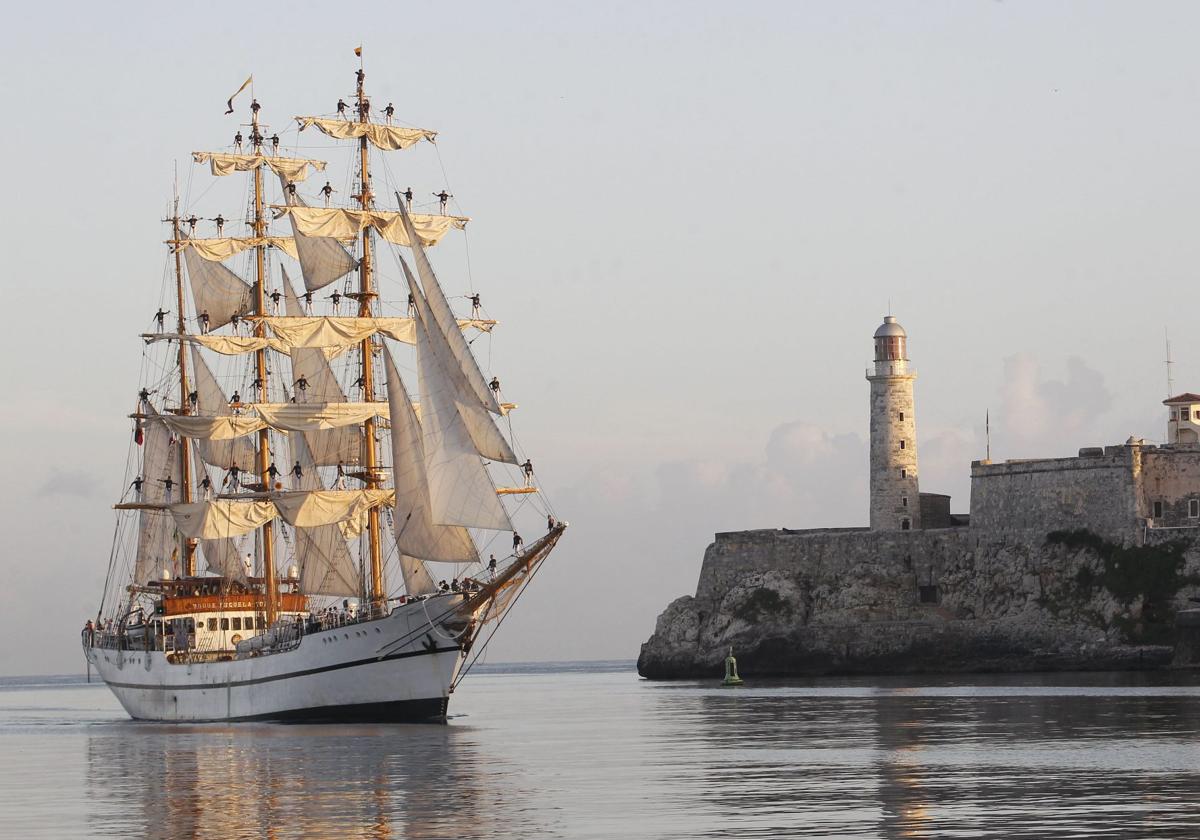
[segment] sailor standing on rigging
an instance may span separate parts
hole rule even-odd
[[[325,206],[329,207],[332,194],[336,191],[331,185],[330,181],[327,180],[326,184],[322,187],[320,191],[324,195]]]
[[[155,314],[155,319],[157,323],[157,330],[161,333],[164,329],[164,319],[167,314],[170,314],[169,311],[164,310],[160,307]]]
[[[527,458],[526,462],[520,465],[524,473],[525,487],[531,487],[533,482],[533,466],[530,459]]]
[[[300,482],[303,477],[303,471],[299,461],[297,460],[294,464],[291,472],[295,479],[296,483],[296,488],[300,490]]]
[[[449,199],[454,196],[448,193],[444,188],[440,193],[432,194],[439,198],[440,206],[440,215],[446,215],[447,204]]]
[[[216,223],[217,229],[217,236],[222,238],[223,234],[223,226],[226,220],[224,218],[220,213],[216,218],[209,219]]]

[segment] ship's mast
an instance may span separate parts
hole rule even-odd
[[[380,606],[384,599],[381,550],[379,507],[371,507],[368,512],[368,537],[370,564],[370,599],[374,607]],[[359,317],[371,317],[371,303],[373,296],[370,226],[364,226],[362,233],[362,256],[360,267]],[[366,486],[370,489],[378,488],[376,436],[377,420],[373,415],[365,423],[365,462]],[[373,340],[368,336],[360,344],[364,398],[365,402],[373,402],[375,398],[373,380]],[[368,162],[368,140],[365,135],[359,139],[360,153],[360,192],[358,196],[362,210],[368,210],[372,198],[370,186]],[[358,115],[360,123],[368,122],[367,100],[364,91],[364,75],[360,64],[357,85]]]
[[[262,526],[262,556],[266,622],[268,627],[275,622],[277,592],[278,588],[273,549],[273,522],[269,521]],[[262,166],[256,166],[253,170],[254,186],[254,235],[261,240],[266,234],[265,227],[262,175]],[[256,280],[255,284],[256,310],[259,315],[266,314],[265,271],[265,246],[260,243],[255,248],[255,260]],[[267,492],[271,492],[269,469],[270,465],[269,434],[267,427],[259,430],[258,465],[261,483]],[[257,400],[262,403],[268,402],[266,349],[258,349],[256,353],[256,367],[258,386]],[[262,135],[259,130],[257,100],[252,103],[252,121],[251,144],[255,154],[261,154]],[[266,336],[266,325],[260,317],[255,322],[255,336],[261,338]]]
[[[178,343],[178,358],[180,382],[179,410],[181,414],[188,414],[190,404],[188,399],[189,385],[187,366],[187,355],[182,337],[185,333],[185,324],[184,313],[185,309],[181,257],[179,245],[181,238],[178,195],[175,195],[172,217],[177,306],[177,331],[180,336]],[[181,481],[182,500],[185,504],[193,501],[191,467],[191,448],[189,438],[180,435]],[[195,555],[197,540],[189,538],[185,540],[184,567],[184,577],[191,577],[196,575]]]

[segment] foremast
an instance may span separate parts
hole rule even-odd
[[[187,365],[187,354],[183,337],[186,333],[185,316],[185,304],[181,253],[176,246],[174,252],[174,263],[176,287],[177,332],[180,336],[178,343],[179,391],[179,412],[186,416],[189,412],[189,383]],[[180,456],[181,492],[183,503],[193,502],[190,441],[185,437],[180,437]],[[184,570],[186,577],[196,576],[195,554],[198,540],[185,537]],[[181,237],[178,194],[174,198],[172,218],[172,237],[177,243]]]
[[[256,311],[260,316],[266,314],[265,267],[265,240],[267,223],[264,213],[262,166],[253,168],[254,200],[254,235],[258,243],[255,247],[255,277],[254,292]],[[274,523],[272,519],[261,526],[262,563],[266,624],[272,626],[277,614],[278,580],[274,554]],[[265,427],[258,432],[257,467],[264,492],[272,492],[270,469],[271,464],[269,430]],[[256,350],[256,370],[257,396],[260,403],[268,403],[268,371],[266,361],[266,347]],[[263,137],[259,128],[257,100],[252,100],[251,110],[252,114],[251,142],[255,155],[262,155]],[[255,322],[255,338],[266,338],[266,327],[260,317]]]
[[[385,598],[383,579],[381,533],[378,507],[372,507],[368,513],[368,546],[370,566],[369,596],[373,609],[379,609]],[[372,314],[372,302],[374,298],[372,271],[371,226],[364,226],[362,232],[362,256],[359,269],[360,279],[359,317],[369,318]],[[365,482],[368,490],[379,489],[381,483],[378,471],[378,456],[376,436],[378,420],[373,414],[364,424],[364,462]],[[362,339],[360,347],[364,402],[375,402],[373,366],[374,339],[372,335]],[[359,203],[365,214],[372,201],[369,165],[368,140],[365,134],[359,138],[360,178]],[[359,123],[369,122],[369,104],[364,91],[365,75],[360,62],[356,88]]]

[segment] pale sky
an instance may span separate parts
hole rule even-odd
[[[10,116],[0,141],[5,158],[2,490],[7,585],[0,592],[0,673],[62,673],[83,670],[77,631],[100,599],[123,472],[145,329],[157,305],[166,262],[163,224],[175,166],[194,197],[211,183],[188,153],[228,145],[242,115],[223,117],[224,101],[250,72],[266,118],[283,127],[292,114],[326,112],[353,90],[354,46],[362,42],[374,103],[393,101],[405,122],[439,130],[439,142],[390,157],[393,180],[426,196],[447,184],[469,216],[470,278],[461,237],[431,255],[448,290],[478,289],[499,326],[487,362],[521,406],[513,422],[556,509],[573,526],[493,645],[490,661],[634,658],[668,601],[694,590],[704,548],[717,530],[865,524],[870,336],[889,306],[911,335],[923,491],[952,492],[954,511],[967,511],[969,460],[982,457],[984,411],[991,411],[994,458],[1043,456],[1164,433],[1164,329],[1172,336],[1176,391],[1200,390],[1200,336],[1188,333],[1200,250],[1200,70],[1194,57],[1200,7],[1184,3],[1015,2],[937,3],[465,3],[235,6],[28,4],[0,30],[0,62]],[[332,160],[332,144],[306,132],[301,141]],[[213,210],[241,211],[239,193]]]

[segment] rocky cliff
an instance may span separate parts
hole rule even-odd
[[[1088,531],[1014,532],[984,537],[972,527],[907,532],[833,531],[755,531],[719,534],[706,551],[696,594],[676,599],[658,619],[654,635],[642,647],[637,669],[646,678],[675,678],[719,675],[727,648],[733,647],[743,675],[812,675],[819,674],[1154,668],[1170,666],[1176,654],[1175,614],[1200,592],[1200,549],[1178,531],[1142,532],[1119,543]]]

